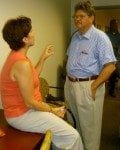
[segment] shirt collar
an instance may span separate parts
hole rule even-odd
[[[81,35],[79,31],[77,32],[77,36],[78,35],[80,39],[84,37],[85,38],[90,39],[91,35],[92,31],[93,33],[94,25],[92,25],[85,34]]]

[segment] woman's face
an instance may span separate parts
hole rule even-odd
[[[28,35],[27,38],[28,44],[27,42],[28,46],[33,46],[35,43],[35,32],[32,30],[31,30]]]

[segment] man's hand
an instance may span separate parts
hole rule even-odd
[[[91,91],[93,100],[95,100],[95,96],[97,88],[96,89],[95,82],[92,82],[91,87]]]

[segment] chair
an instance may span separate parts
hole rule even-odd
[[[43,101],[47,102],[46,101],[50,102],[48,101],[53,101],[53,100],[61,102],[64,102],[64,98],[59,97],[55,97],[50,94],[49,95],[49,90],[50,88],[54,88],[56,90],[63,90],[63,88],[61,87],[57,87],[49,86],[48,82],[43,78],[41,77],[39,78],[40,84],[40,90],[43,100]],[[61,104],[62,106],[62,103]]]
[[[46,99],[49,93],[49,86],[47,82],[44,78],[40,77],[39,79],[40,85],[40,91],[44,102],[45,101],[46,103]]]
[[[40,150],[50,150],[52,141],[52,131],[51,130],[47,130],[45,135],[44,139],[40,148]]]
[[[68,109],[67,104],[65,100],[58,97],[55,97],[50,94],[49,93],[49,89],[52,88],[56,88],[58,90],[63,90],[63,88],[59,87],[53,87],[49,86],[48,82],[43,78],[41,77],[39,77],[40,85],[40,90],[43,100],[44,101],[48,103],[48,104],[54,106],[52,107],[61,106],[65,106],[67,109],[67,111],[64,119],[75,128],[76,128],[76,123],[75,118],[72,112]],[[69,117],[69,120],[71,120],[69,123],[67,119]]]

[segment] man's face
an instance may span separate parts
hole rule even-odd
[[[31,30],[28,35],[27,37],[29,46],[33,46],[35,42],[35,32],[32,30]]]
[[[114,31],[118,30],[118,26],[117,21],[115,21],[111,23],[111,29]]]
[[[89,28],[92,24],[94,20],[94,16],[88,16],[88,14],[82,10],[79,10],[75,12],[74,19],[76,27],[81,31],[83,30],[83,31]]]

